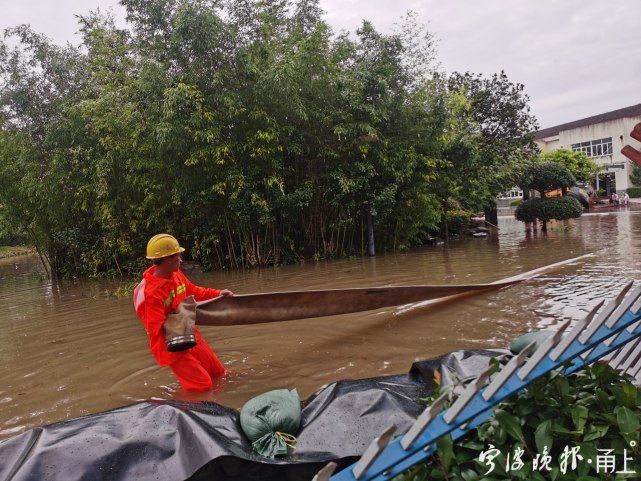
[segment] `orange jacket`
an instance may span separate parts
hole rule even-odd
[[[166,346],[163,325],[168,313],[176,308],[185,297],[193,295],[198,302],[219,296],[221,291],[216,289],[200,287],[195,285],[188,280],[182,271],[177,271],[172,274],[170,279],[153,276],[156,266],[152,266],[143,273],[143,278],[134,291],[133,301],[136,312],[142,321],[149,338],[149,346],[159,365],[166,366],[171,364],[179,359],[185,352],[169,352]],[[195,329],[196,342],[205,342],[199,331]]]

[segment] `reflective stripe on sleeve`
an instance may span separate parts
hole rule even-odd
[[[173,289],[171,292],[170,290],[169,296],[164,302],[164,306],[167,307],[169,307],[176,296],[176,293]]]

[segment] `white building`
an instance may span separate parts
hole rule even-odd
[[[544,129],[535,133],[535,142],[542,151],[564,149],[585,151],[589,156],[606,168],[598,175],[594,182],[595,188],[605,190],[607,195],[614,191],[621,192],[632,186],[629,177],[632,170],[632,164],[620,151],[627,144],[635,145],[639,143],[630,137],[630,133],[636,124],[641,122],[641,104],[639,104],[606,113]]]

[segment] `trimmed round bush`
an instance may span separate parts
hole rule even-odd
[[[566,196],[567,197],[562,197],[543,199],[538,206],[536,217],[542,221],[548,221],[553,219],[558,220],[564,220],[572,218],[577,218],[581,216],[583,212],[583,208],[579,202],[579,201],[572,197]]]
[[[537,198],[532,198],[522,202],[522,203],[517,206],[515,213],[515,218],[520,221],[525,222],[534,222],[537,220],[537,216],[539,205],[543,199]]]
[[[526,188],[536,190],[542,193],[573,186],[575,183],[575,179],[571,172],[565,167],[552,163],[541,163],[530,166],[525,172]]]

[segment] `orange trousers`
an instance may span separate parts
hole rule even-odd
[[[216,378],[226,373],[225,368],[212,349],[204,339],[200,339],[195,347],[184,352],[180,359],[173,363],[170,367],[184,389],[188,390],[203,391],[212,389]]]

